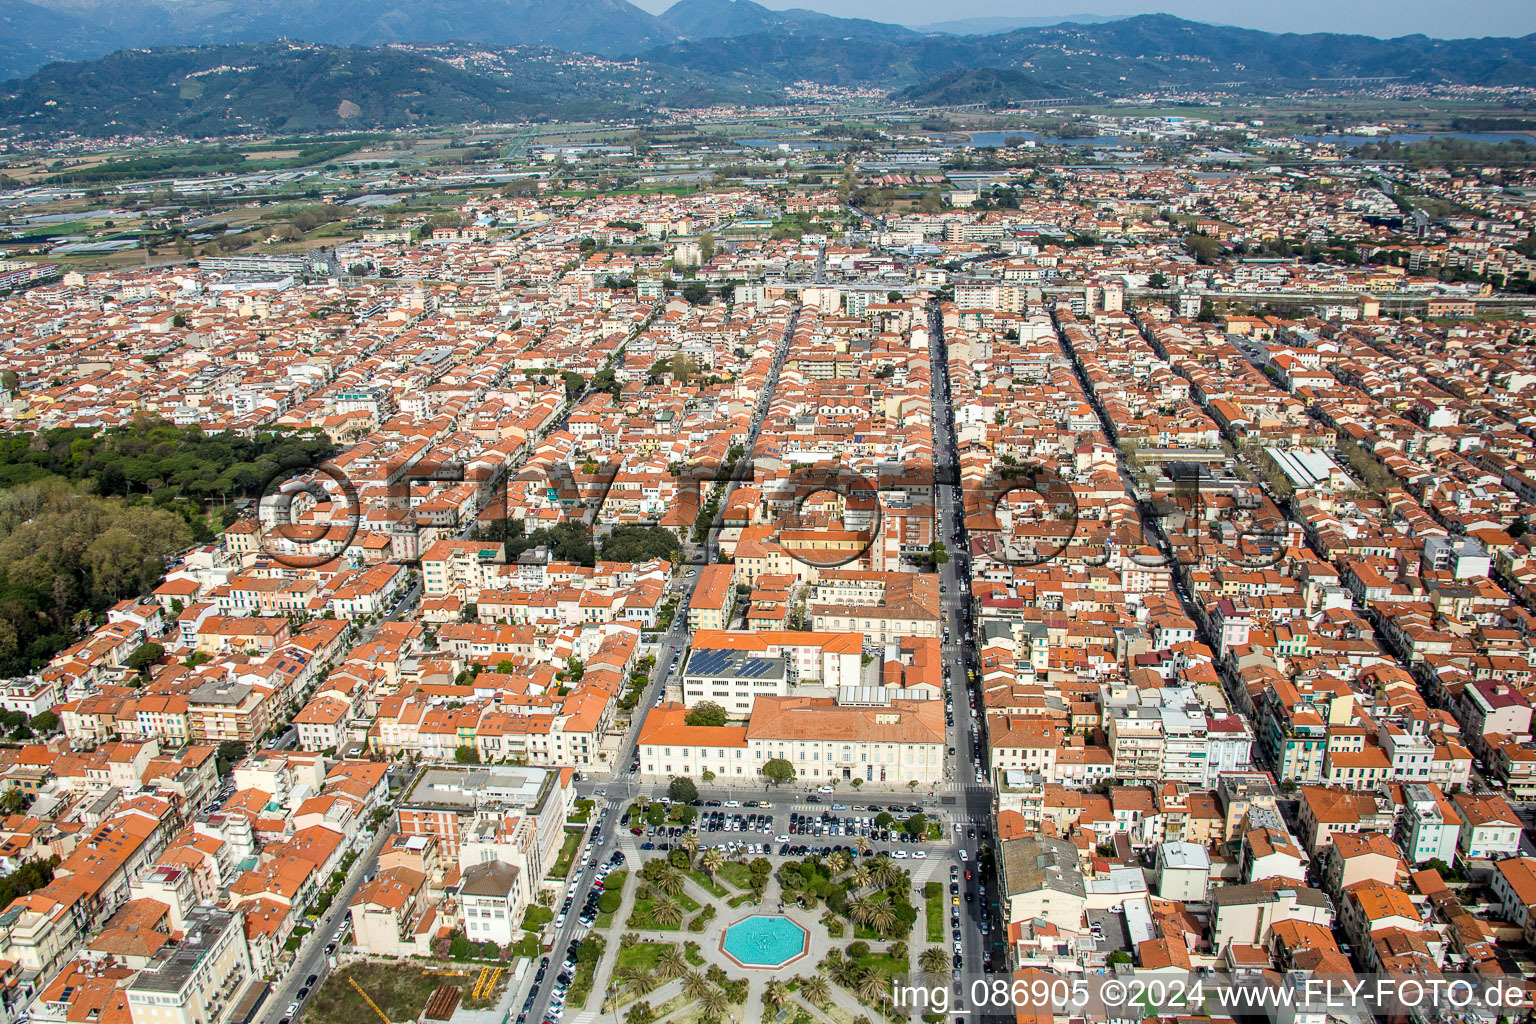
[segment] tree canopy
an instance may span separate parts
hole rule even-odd
[[[0,879],[0,909],[7,907],[15,900],[47,884],[53,877],[53,863],[41,860],[31,860],[23,863],[9,874]]]
[[[601,558],[605,561],[628,562],[642,562],[658,558],[677,561],[680,551],[680,545],[674,533],[660,526],[617,526],[604,537],[601,547]]]
[[[760,770],[765,779],[776,787],[795,780],[796,772],[793,766],[788,760],[780,758],[772,758],[765,762]]]
[[[689,710],[685,717],[685,724],[692,726],[720,727],[725,725],[728,718],[726,710],[716,703],[706,701],[698,704]]]
[[[184,518],[173,511],[80,493],[61,481],[15,487],[0,493],[0,675],[18,675],[33,670],[80,635],[79,628],[114,603],[152,588],[164,571],[167,557],[191,544],[192,531]]]
[[[57,428],[36,433],[0,433],[0,486],[34,482],[52,475],[75,481],[90,479],[98,495],[152,494],[157,505],[183,497],[201,502],[256,496],[262,486],[282,472],[317,465],[334,447],[327,438],[310,434],[266,432],[247,437],[231,432],[208,434],[197,426],[181,428],[161,419],[144,416],[128,424],[99,431],[86,428]]]

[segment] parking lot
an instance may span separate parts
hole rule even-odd
[[[697,806],[698,818],[692,825],[636,825],[627,830],[640,851],[666,851],[678,846],[689,833],[697,833],[699,849],[717,847],[730,851],[795,856],[844,844],[871,855],[884,853],[895,859],[926,858],[934,846],[949,847],[978,839],[978,828],[975,824],[949,823],[947,817],[915,804],[805,804],[773,806],[756,800],[710,800]]]

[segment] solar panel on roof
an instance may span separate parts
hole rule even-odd
[[[688,663],[687,671],[692,674],[705,675],[718,675],[728,672],[737,676],[754,678],[772,674],[777,666],[775,661],[728,649],[709,649],[694,652]]]

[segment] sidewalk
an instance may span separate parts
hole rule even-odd
[[[587,934],[601,934],[605,941],[605,949],[594,975],[593,985],[587,999],[586,1009],[600,1009],[602,1001],[611,987],[611,981],[621,947],[620,939],[627,929],[626,924],[632,911],[638,884],[642,884],[632,870],[626,877],[619,909],[614,913],[612,925],[599,933],[595,928]]]

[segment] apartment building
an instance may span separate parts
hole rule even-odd
[[[1104,708],[1104,726],[1107,743],[1114,759],[1113,775],[1122,780],[1149,782],[1162,778],[1165,756],[1162,717],[1158,708],[1137,705]]]
[[[225,741],[236,741],[253,744],[268,731],[271,725],[272,702],[270,689],[246,683],[219,680],[205,683],[187,695],[187,714],[190,731],[195,742],[215,745]]]
[[[1075,935],[1083,931],[1083,917],[1087,902],[1087,891],[1077,847],[1069,842],[1040,834],[1001,842],[998,877],[1002,907],[1011,934],[1015,923],[1037,920],[1047,921],[1064,935]]]
[[[707,565],[699,571],[699,577],[689,602],[689,625],[692,630],[723,630],[729,627],[735,606],[734,570],[731,565]]]
[[[1461,820],[1453,805],[1434,784],[1411,783],[1403,786],[1404,802],[1398,822],[1398,833],[1400,845],[1409,862],[1416,865],[1436,859],[1448,865],[1454,863],[1461,824]]]
[[[521,930],[522,912],[529,902],[527,889],[518,867],[495,860],[468,865],[463,871],[458,889],[459,904],[466,935],[473,942],[491,941],[504,946],[512,943]]]
[[[401,835],[435,837],[446,857],[458,858],[463,847],[477,842],[515,846],[515,858],[526,862],[528,875],[539,879],[558,854],[565,821],[574,801],[570,770],[507,766],[441,766],[428,767],[401,799],[395,811]],[[496,857],[514,858],[514,853],[497,848]]]
[[[354,930],[353,944],[372,954],[387,956],[421,955],[429,949],[430,934],[425,934],[418,928],[425,905],[427,875],[404,865],[381,869],[375,878],[361,886],[348,907]]]
[[[255,976],[242,928],[243,916],[211,907],[198,906],[189,911],[181,940],[164,948],[127,986],[128,1008],[134,1024],[223,1024],[233,1019],[242,993]]]
[[[1457,845],[1464,858],[1497,858],[1515,855],[1519,852],[1522,824],[1518,814],[1505,798],[1496,794],[1480,796],[1469,793],[1456,793],[1450,801],[1461,824]]]
[[[431,544],[420,556],[424,594],[428,597],[456,596],[472,602],[484,584],[484,566],[501,564],[504,560],[502,546],[498,543],[448,539],[443,539]]]
[[[814,588],[809,605],[813,629],[820,631],[850,631],[862,634],[868,647],[882,646],[905,637],[936,637],[941,634],[942,616],[936,577],[928,574],[859,572],[849,570],[823,571]]]
[[[1490,878],[1493,894],[1500,907],[1502,918],[1520,925],[1526,942],[1536,941],[1536,858],[1516,857],[1497,862],[1495,871]]]

